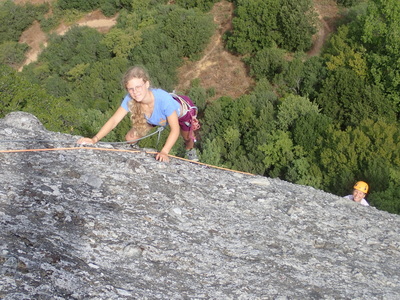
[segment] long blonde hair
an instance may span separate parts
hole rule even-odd
[[[147,122],[144,116],[144,113],[142,109],[141,105],[132,99],[132,100],[128,102],[128,106],[131,113],[130,118],[132,122],[132,126],[135,132],[138,137],[143,137],[148,131],[151,127]],[[128,83],[131,79],[136,78],[142,79],[145,83],[151,81],[147,72],[143,67],[139,66],[134,66],[127,70],[123,77],[122,82],[125,89]]]

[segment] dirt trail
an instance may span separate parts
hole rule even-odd
[[[23,67],[28,64],[37,60],[38,56],[42,49],[42,48],[47,46],[47,35],[40,29],[40,24],[35,20],[31,27],[24,31],[19,40],[20,43],[25,43],[30,46],[30,50],[26,54],[26,59],[22,66],[18,69],[21,71]]]
[[[223,34],[232,27],[231,23],[233,15],[233,4],[224,0],[216,3],[211,12],[214,17],[214,21],[217,26],[217,30],[204,52],[202,57],[199,61],[193,62],[188,61],[178,70],[179,82],[175,90],[182,92],[189,88],[191,80],[197,78],[201,81],[201,86],[207,89],[214,88],[215,92],[214,99],[223,96],[230,96],[235,98],[247,92],[254,83],[253,79],[248,76],[245,64],[241,60],[241,58],[233,55],[226,51],[223,44],[222,39]]]
[[[319,54],[322,48],[330,34],[335,30],[336,26],[336,22],[339,16],[337,4],[334,0],[314,0],[314,8],[317,13],[320,22],[318,25],[319,31],[314,35],[313,40],[314,42],[312,48],[306,53],[310,56],[314,56]]]
[[[107,18],[101,13],[102,12],[98,10],[93,12],[89,13],[79,20],[75,25],[82,26],[86,26],[97,29],[99,32],[104,33],[108,32],[115,24],[116,26],[117,19],[117,15],[111,18]],[[60,35],[64,35],[70,28],[72,26],[68,26],[64,24],[62,24],[56,29],[56,33]]]

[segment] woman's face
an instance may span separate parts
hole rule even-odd
[[[353,192],[353,198],[355,202],[359,202],[364,198],[366,194],[361,191],[354,189]]]
[[[139,78],[133,78],[127,82],[126,87],[127,90],[132,99],[133,99],[138,102],[142,102],[145,97],[146,97],[148,90],[149,86],[149,82],[144,82],[143,79]]]

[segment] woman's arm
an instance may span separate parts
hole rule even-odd
[[[126,115],[128,113],[124,108],[120,107],[119,107],[112,117],[107,121],[93,138],[81,138],[76,142],[79,144],[89,143],[90,144],[94,144],[96,143],[104,137],[116,127]]]
[[[178,116],[175,110],[171,115],[167,117],[167,120],[170,127],[170,132],[164,146],[160,152],[156,155],[156,159],[160,161],[164,161],[168,162],[169,160],[168,154],[176,142],[178,138],[180,133],[180,129],[178,120]]]

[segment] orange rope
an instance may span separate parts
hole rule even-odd
[[[0,150],[0,153],[5,153],[24,152],[30,152],[47,151],[51,151],[68,150],[87,149],[104,151],[108,151],[127,152],[140,152],[139,150],[135,150],[115,149],[100,148],[94,147],[71,147],[69,148],[52,148],[36,149],[32,149],[12,150]]]
[[[201,165],[217,169],[219,169],[234,172],[243,174],[247,175],[251,175],[254,176],[254,174],[249,173],[241,171],[234,170],[222,167],[220,167],[204,163],[198,162],[191,160],[180,157],[175,156],[171,155],[167,155],[170,157],[172,157],[181,160],[193,163],[200,165]]]
[[[32,152],[49,151],[72,150],[84,149],[93,150],[105,151],[124,152],[138,153],[143,151],[138,150],[118,149],[113,149],[93,147],[88,147],[84,146],[86,147],[81,147],[59,148],[55,148],[33,149],[23,149],[19,150],[15,149],[11,150],[0,150],[0,153],[9,153]],[[247,175],[251,175],[254,176],[254,174],[249,173],[230,169],[211,165],[199,162],[196,162],[191,160],[176,156],[172,155],[167,155],[170,157],[189,162],[213,168],[239,173]],[[152,152],[144,151],[145,153],[150,154],[156,154],[159,152]]]

